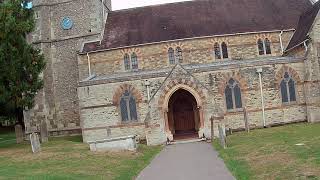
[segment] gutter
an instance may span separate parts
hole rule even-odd
[[[87,53],[95,53],[99,52],[115,50],[127,48],[137,47],[139,46],[152,45],[164,43],[168,43],[172,42],[188,40],[201,39],[217,37],[233,36],[244,35],[254,34],[265,33],[285,32],[293,31],[296,29],[289,29],[285,30],[281,30],[263,31],[250,32],[238,33],[225,34],[219,35],[205,36],[186,38],[178,39],[162,41],[157,42],[145,43],[134,45],[126,46],[122,46],[114,48],[104,49],[91,51],[85,52],[79,52],[80,55],[83,55]],[[86,44],[85,42],[84,44]]]
[[[308,37],[306,40],[305,40],[300,43],[299,43],[291,48],[287,50],[283,51],[285,52],[288,52],[303,44],[310,40]]]
[[[281,31],[279,35],[280,44],[281,48],[281,52],[283,55],[284,51],[283,43],[282,39],[283,31]]]

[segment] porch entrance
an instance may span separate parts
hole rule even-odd
[[[194,138],[198,138],[198,133],[200,121],[198,108],[196,100],[193,95],[189,92],[185,90],[181,89],[179,89],[171,96],[168,109],[169,109],[168,116],[169,128],[172,134],[173,134],[174,140]]]

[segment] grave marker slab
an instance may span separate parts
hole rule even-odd
[[[221,126],[220,124],[218,127],[219,133],[219,137],[221,146],[225,149],[226,147],[226,137],[225,132]]]
[[[38,134],[34,133],[30,134],[30,141],[32,149],[33,154],[34,153],[37,153],[41,151],[41,147],[39,138]]]
[[[18,124],[18,125],[15,126],[15,130],[16,140],[17,144],[19,144],[23,142],[24,140],[24,135],[23,131],[22,126]]]
[[[48,134],[47,125],[45,121],[42,121],[41,124],[40,131],[41,143],[48,142]]]

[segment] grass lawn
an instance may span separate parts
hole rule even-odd
[[[320,124],[294,124],[296,125],[291,125],[266,129],[253,130],[249,133],[242,132],[234,134],[228,137],[228,147],[225,151],[219,146],[217,139],[214,143],[215,148],[219,151],[221,157],[225,162],[229,169],[237,179],[320,179]],[[300,146],[295,144],[305,144]]]
[[[113,153],[97,153],[89,152],[88,145],[81,143],[81,136],[73,137],[53,138],[49,139],[49,142],[42,145],[42,152],[38,154],[32,154],[30,145],[26,143],[19,145],[15,144],[14,135],[13,133],[0,134],[0,179],[73,179],[109,179],[130,180],[137,176],[140,171],[149,164],[153,157],[161,151],[162,147],[160,146],[150,147],[143,145],[139,145],[139,150],[135,153],[131,152]]]

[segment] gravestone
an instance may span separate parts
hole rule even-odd
[[[45,121],[43,121],[41,122],[40,131],[41,143],[48,142],[48,134],[47,125]]]
[[[38,134],[34,133],[30,134],[30,141],[32,149],[33,154],[34,153],[37,153],[41,151],[41,147],[39,138]]]
[[[219,135],[220,145],[225,149],[227,144],[226,141],[226,137],[225,132],[221,126],[222,125],[218,125]]]
[[[17,144],[19,144],[23,142],[24,141],[23,137],[24,139],[24,135],[22,127],[19,123],[18,125],[15,126],[15,130],[16,140]]]
[[[249,127],[248,117],[247,110],[248,109],[244,108],[244,117],[245,125],[245,129],[248,133],[250,130],[250,125]]]

